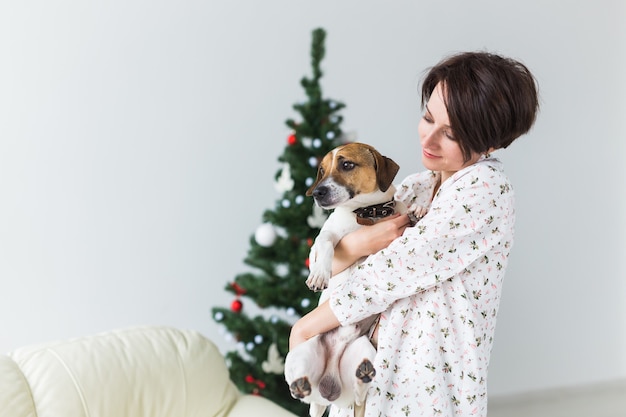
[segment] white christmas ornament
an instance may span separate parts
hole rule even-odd
[[[263,371],[267,373],[282,374],[284,371],[284,358],[282,358],[278,349],[276,343],[272,343],[268,350],[268,357],[267,361],[262,362],[262,367]]]
[[[291,176],[290,164],[284,162],[281,173],[277,180],[275,181],[274,186],[277,191],[281,193],[293,190],[294,182]]]
[[[313,140],[313,144],[312,142],[314,148],[320,148],[322,145],[322,141],[318,138],[317,138]]]
[[[308,161],[310,166],[313,167],[317,167],[318,165],[318,159],[316,157],[312,156],[313,157],[310,157]]]
[[[307,148],[311,148],[312,142],[313,142],[311,138],[303,138],[302,141],[303,146]]]
[[[256,229],[254,237],[256,242],[261,246],[265,247],[269,247],[273,245],[275,241],[277,236],[276,231],[271,223],[263,223]]]
[[[307,224],[312,228],[321,228],[326,220],[328,216],[323,209],[315,204],[313,206],[312,214],[307,217]]]
[[[282,278],[283,278],[287,277],[289,270],[289,268],[287,264],[281,263],[279,264],[277,264],[274,270],[275,274]]]

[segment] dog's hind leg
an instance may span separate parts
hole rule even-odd
[[[313,394],[318,382],[322,375],[323,367],[318,366],[317,361],[325,361],[325,352],[319,342],[319,335],[304,342],[297,346],[286,355],[285,360],[285,378],[290,390],[292,396],[297,399],[304,400],[308,397]]]
[[[369,385],[377,373],[373,365],[376,353],[376,349],[371,344],[367,336],[361,336],[349,345],[343,355],[343,360],[341,366],[342,378],[346,385],[351,387],[354,395],[354,401],[356,405],[363,405]]]
[[[297,379],[293,381],[290,385],[290,392],[292,396],[297,399],[302,399],[312,394],[312,387],[307,377],[306,376]]]
[[[309,413],[310,417],[322,417],[323,415],[326,410],[327,406],[316,403],[312,403],[310,404]]]

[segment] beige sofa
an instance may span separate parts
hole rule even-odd
[[[163,327],[142,327],[109,332],[97,335],[18,349],[6,355],[0,355],[0,417],[241,417],[256,416],[289,417],[294,415],[262,397],[240,394],[230,379],[223,357],[212,342],[196,332]]]

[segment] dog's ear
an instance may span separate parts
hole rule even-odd
[[[385,192],[391,185],[395,177],[399,170],[399,166],[396,162],[389,158],[380,154],[378,151],[372,150],[376,162],[376,166],[377,184],[381,191]]]
[[[315,181],[311,186],[306,192],[305,195],[308,196],[312,196],[314,190],[317,186],[323,176],[323,171],[321,163],[320,164],[317,173],[317,177]]]

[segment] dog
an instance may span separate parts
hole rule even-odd
[[[365,225],[370,225],[397,212],[406,214],[407,208],[403,203],[394,200],[395,188],[392,183],[400,167],[393,160],[380,154],[374,147],[361,143],[349,143],[335,148],[325,155],[319,166],[316,180],[306,192],[306,196],[312,196],[319,207],[328,210],[334,209],[323,225],[311,248],[309,258],[309,275],[305,284],[314,291],[324,290],[320,297],[320,304],[326,300],[331,289],[346,281],[351,267],[330,279],[335,246],[343,236]],[[285,377],[293,397],[311,405],[309,411],[310,417],[321,417],[331,403],[343,408],[353,405],[363,407],[369,385],[376,373],[373,363],[376,351],[367,334],[379,317],[373,316],[353,325],[340,327],[312,338],[292,349],[285,357]],[[411,223],[417,222],[423,213],[422,208],[413,208],[409,215]]]

